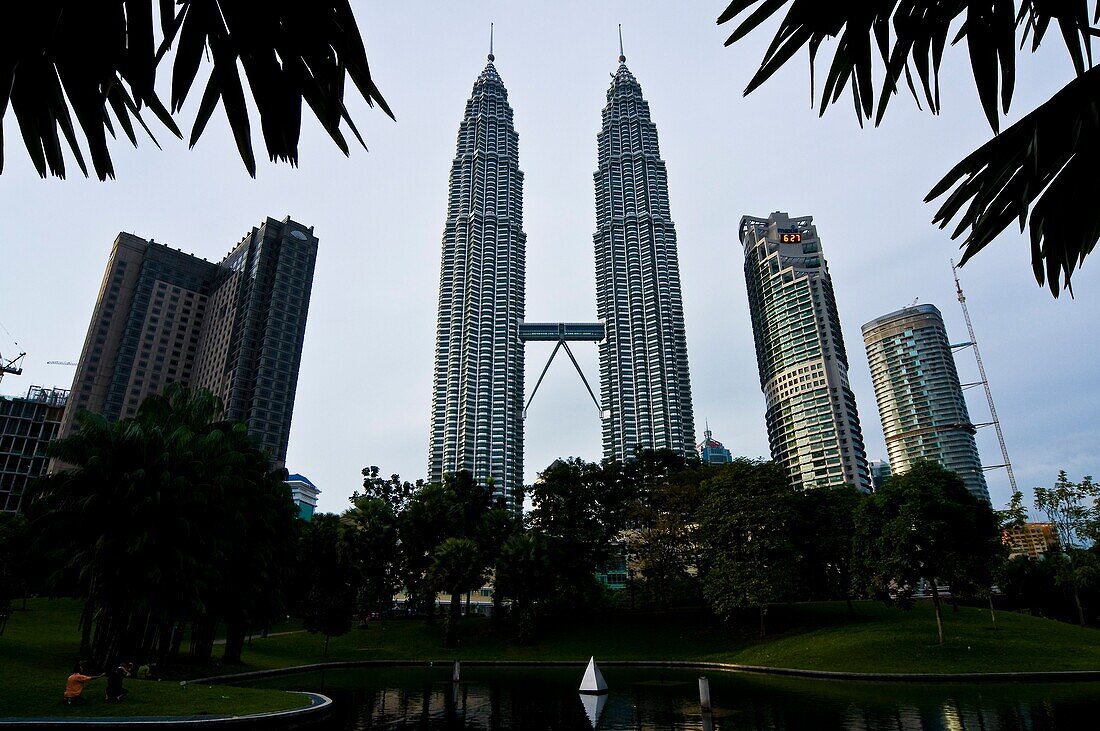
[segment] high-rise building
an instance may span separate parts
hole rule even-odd
[[[523,435],[524,353],[519,331],[525,308],[525,234],[522,229],[523,176],[518,163],[518,139],[506,90],[489,53],[489,61],[474,84],[458,134],[456,155],[450,173],[447,218],[443,234],[429,458],[429,479],[439,483],[445,474],[468,469],[481,484],[491,484],[496,495],[518,509],[523,486]]]
[[[269,218],[258,228],[253,228],[222,261],[212,287],[199,342],[191,386],[210,390],[224,402],[226,418],[248,423],[249,431],[281,466],[285,462],[318,245],[311,228],[306,228],[287,218],[280,222]]]
[[[849,384],[848,365],[832,283],[812,216],[793,218],[778,211],[767,218],[742,217],[740,229],[748,296],[761,384],[766,403],[766,420],[772,459],[789,470],[794,488],[849,484],[867,492],[870,488],[870,477],[855,398]]]
[[[988,502],[989,495],[974,437],[975,428],[970,420],[952,352],[940,311],[932,304],[919,304],[884,315],[863,325],[862,330],[891,467],[895,473],[905,472],[918,459],[934,460],[961,477],[972,495]]]
[[[284,464],[318,243],[313,230],[286,218],[282,222],[270,218],[246,235],[220,265],[130,234],[120,232],[113,246],[64,415],[60,434],[69,434],[77,411],[85,410],[104,415],[110,421],[133,416],[146,395],[158,393],[171,381],[210,390],[225,402],[227,418],[247,422],[250,431],[280,466]]]
[[[721,442],[713,438],[713,434],[708,424],[705,429],[704,434],[704,440],[697,445],[697,452],[701,461],[707,464],[726,464],[732,462],[732,455],[729,449],[725,448]]]
[[[598,140],[598,170],[594,173],[597,225],[594,237],[598,318],[606,324],[606,338],[599,345],[604,458],[631,459],[638,448],[669,449],[686,456],[695,450],[694,423],[675,228],[670,216],[666,168],[659,151],[657,131],[640,86],[621,56],[607,95]]]
[[[112,248],[75,376],[60,435],[69,434],[76,413],[85,410],[102,415],[111,421],[133,416],[145,396],[160,392],[169,381],[190,382],[209,293],[219,267],[215,264],[129,233],[119,233]]]
[[[46,473],[47,464],[46,447],[56,437],[69,392],[61,389],[47,389],[32,385],[25,397],[0,397],[0,511],[19,511],[26,486]]]

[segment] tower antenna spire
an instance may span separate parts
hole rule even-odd
[[[491,21],[490,28],[490,44],[488,57],[488,61],[493,62],[495,58],[493,51],[493,29],[494,25]]]
[[[621,22],[618,26],[618,30],[620,50],[620,54],[618,59],[620,63],[625,63],[626,59],[624,52],[622,39]]]

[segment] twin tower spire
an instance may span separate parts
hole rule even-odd
[[[494,65],[491,27],[488,63],[475,82],[461,122],[449,183],[448,208],[442,246],[428,479],[438,483],[446,474],[467,470],[517,511],[522,503],[523,464],[524,348],[519,328],[525,317],[525,234],[522,228],[524,175],[519,168],[518,141],[506,89]],[[620,27],[620,64],[608,91],[597,141],[595,255],[597,315],[606,333],[599,345],[600,395],[604,458],[629,459],[640,449],[669,449],[685,455],[694,449],[694,426],[675,230],[670,217],[666,169],[659,153],[657,132],[638,83],[625,64]]]

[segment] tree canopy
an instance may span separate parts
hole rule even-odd
[[[51,445],[50,454],[68,466],[36,484],[29,505],[31,528],[55,578],[85,600],[82,650],[98,664],[120,657],[163,660],[176,652],[185,627],[190,626],[193,656],[209,658],[218,622],[227,623],[226,661],[237,661],[248,626],[265,627],[280,611],[287,568],[293,555],[296,511],[282,470],[271,469],[270,460],[249,437],[244,423],[218,421],[222,406],[209,392],[193,392],[177,383],[143,402],[135,417],[112,423],[85,412],[78,416],[79,430]]]
[[[157,144],[144,109],[149,111],[161,127],[182,138],[173,116],[181,112],[198,80],[203,87],[188,139],[193,148],[220,102],[248,174],[256,176],[248,95],[255,106],[269,159],[297,164],[303,101],[345,156],[350,150],[341,127],[345,122],[357,141],[366,147],[343,100],[347,78],[367,103],[393,115],[372,78],[360,32],[348,0],[276,0],[260,3],[225,0],[58,0],[54,2],[5,3],[0,11],[0,26],[7,30],[7,41],[0,50],[0,124],[10,105],[28,153],[40,176],[66,177],[65,146],[86,176],[85,150],[100,181],[116,175],[106,136],[116,137],[116,127],[136,147],[138,126]],[[169,105],[164,104],[157,89],[158,73],[172,55]],[[3,140],[0,128],[0,173],[3,169]],[[200,77],[202,67],[210,68],[204,85]]]
[[[936,614],[939,643],[945,640],[940,609],[939,585],[952,587],[990,586],[992,561],[1003,549],[998,521],[990,506],[970,493],[960,477],[935,462],[920,460],[913,464],[909,471],[889,477],[878,491],[861,503],[856,516],[853,552],[853,568],[856,579],[867,593],[887,603],[910,607],[923,582],[930,590]]]
[[[1063,283],[1068,290],[1073,272],[1093,250],[1100,235],[1100,210],[1093,204],[1100,191],[1094,172],[1100,162],[1100,70],[1092,66],[1091,39],[1100,33],[1100,5],[1083,0],[1048,2],[1036,0],[858,0],[840,3],[815,0],[732,0],[718,18],[719,25],[742,18],[725,43],[729,46],[748,35],[787,8],[759,68],[744,91],[746,95],[763,84],[804,47],[809,55],[812,94],[818,55],[827,41],[835,41],[833,55],[821,88],[819,114],[838,101],[849,87],[857,119],[881,123],[890,101],[904,82],[915,101],[936,115],[941,109],[939,78],[945,47],[966,40],[975,89],[994,137],[948,171],[925,198],[929,201],[946,196],[932,221],[943,228],[956,221],[951,238],[963,236],[963,264],[1015,222],[1029,231],[1034,276],[1057,296]],[[1015,90],[1017,46],[1036,52],[1053,26],[1057,28],[1077,78],[1001,133],[1000,116],[1008,113]]]
[[[790,486],[788,473],[774,462],[756,462],[740,459],[721,468],[719,474],[703,483],[703,501],[700,511],[700,535],[707,552],[703,573],[703,592],[711,608],[720,616],[729,619],[740,609],[754,608],[758,611],[761,636],[765,630],[764,618],[768,605],[791,597],[796,587],[796,553],[792,537],[796,494]]]

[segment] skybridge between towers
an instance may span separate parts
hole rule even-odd
[[[551,364],[559,349],[564,348],[590,395],[602,419],[603,411],[600,404],[569,346],[568,342],[599,342],[605,339],[606,329],[603,322],[585,323],[549,322],[551,323],[521,322],[519,326],[519,334],[521,342],[557,342],[523,410],[523,416],[525,420],[528,409]]]

